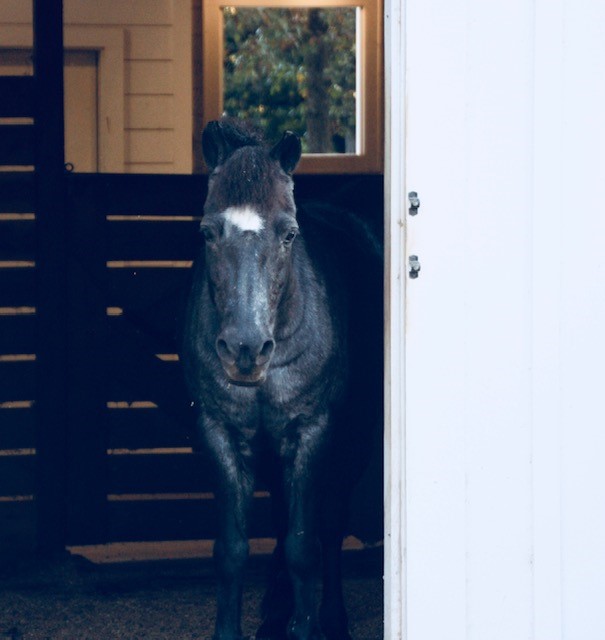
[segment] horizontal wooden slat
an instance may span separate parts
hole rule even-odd
[[[211,539],[216,537],[216,507],[212,500],[157,500],[159,501],[109,502],[110,526],[110,541],[140,541],[163,540]],[[271,522],[270,499],[266,497],[254,498],[249,527],[249,536],[253,538],[272,537],[273,533]]]
[[[35,489],[35,456],[27,455],[20,455],[8,456],[0,455],[0,496],[20,496],[33,494]]]
[[[35,162],[35,153],[34,130],[33,125],[0,125],[0,165],[33,165]]]
[[[29,268],[4,268],[0,270],[0,307],[35,307],[35,269]]]
[[[14,400],[30,400],[34,398],[35,390],[35,362],[30,361],[18,362],[6,362],[0,361],[0,402],[4,402]]]
[[[35,177],[33,173],[15,172],[0,172],[0,213],[31,213],[34,211],[35,191]]]
[[[0,261],[19,260],[33,260],[35,249],[35,220],[5,220],[0,217]]]
[[[188,447],[197,446],[193,428],[194,416],[192,415],[190,430],[181,422],[173,419],[157,408],[145,408],[141,409],[112,409],[107,412],[106,421],[108,432],[108,448],[125,449],[149,448],[182,447]]]
[[[157,305],[166,305],[173,310],[179,299],[186,296],[191,278],[190,269],[145,268],[131,269],[109,269],[107,276],[109,283],[109,288],[107,304],[128,309],[150,309]]]
[[[143,221],[145,222],[132,221],[108,222],[108,251],[107,260],[171,260],[178,261],[194,259],[199,249],[201,242],[199,231],[199,221],[195,220],[185,222],[181,221],[177,222],[161,221],[155,222]]]
[[[80,192],[85,193],[87,197],[94,198],[102,214],[131,215],[180,215],[201,216],[207,188],[207,180],[206,176],[162,175],[132,175],[72,174],[68,177],[72,192],[76,200]]]
[[[205,456],[201,454],[191,453],[181,454],[110,455],[108,463],[109,473],[108,493],[116,494],[125,493],[175,493],[204,492],[212,490],[212,472]]]
[[[35,327],[36,319],[35,315],[0,315],[0,355],[5,354],[12,354],[35,353]],[[0,278],[2,274],[0,271]]]
[[[120,315],[111,315],[107,318],[110,343],[117,354],[122,351],[132,339],[134,335],[147,354],[164,353],[177,353],[179,346],[179,337],[183,320],[186,298],[186,294],[167,299],[167,302],[159,301],[155,304],[139,310],[126,308]]]
[[[34,550],[36,535],[36,520],[35,503],[31,501],[17,501],[15,502],[0,502],[0,562],[13,560],[16,554],[28,553]]]
[[[0,101],[0,117],[33,117],[35,112],[34,93],[34,78],[31,76],[4,76],[0,78],[0,94],[2,98]]]
[[[30,408],[11,409],[7,408],[0,408],[0,450],[7,449],[24,449],[35,448],[35,433],[34,410]]]
[[[143,399],[160,402],[155,403],[161,405],[162,399],[159,395],[158,386],[165,385],[171,389],[171,393],[176,394],[184,387],[184,378],[180,362],[164,361],[151,354],[149,361],[140,361],[135,351],[130,354],[122,353],[120,358],[109,363],[110,370],[116,372],[111,375],[107,385],[109,400],[121,400],[130,402]],[[185,397],[179,394],[179,398],[175,396],[174,401],[181,400]],[[156,378],[159,380],[146,380],[142,377]]]

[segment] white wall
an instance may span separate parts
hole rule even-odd
[[[388,112],[402,113],[404,134],[392,140],[395,180],[401,170],[396,154],[405,151],[404,191],[418,191],[422,203],[418,217],[410,218],[401,204],[391,206],[391,231],[401,222],[406,226],[407,254],[417,254],[423,267],[418,280],[397,281],[405,257],[391,252],[391,288],[406,290],[405,343],[405,417],[390,430],[403,432],[404,524],[403,623],[394,625],[390,638],[467,640],[599,640],[605,637],[605,499],[605,411],[602,400],[605,359],[605,203],[605,4],[588,0],[513,0],[497,3],[474,0],[409,0],[390,3],[387,13],[395,17],[401,8],[405,49],[399,54],[387,46],[387,62],[394,83]]]
[[[82,41],[82,34],[87,32],[86,48],[95,48],[95,37],[98,41],[96,48],[109,52],[108,44],[118,38],[119,61],[110,60],[111,71],[120,75],[119,93],[110,97],[111,102],[120,101],[124,142],[120,150],[123,156],[123,171],[130,172],[190,173],[192,168],[192,103],[191,34],[192,0],[132,0],[128,2],[100,2],[96,0],[64,0],[65,43],[69,47],[73,32],[77,31],[77,42]],[[0,47],[16,42],[20,45],[31,42],[31,3],[20,0],[1,0],[0,5]],[[102,86],[100,90],[105,94],[106,88]]]

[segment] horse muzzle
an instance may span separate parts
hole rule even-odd
[[[216,351],[227,376],[231,383],[242,386],[259,386],[265,379],[269,364],[275,348],[275,342],[271,337],[259,335],[255,336],[238,336],[227,330],[221,333],[216,342]]]

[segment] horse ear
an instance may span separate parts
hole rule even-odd
[[[228,155],[229,151],[229,146],[223,134],[220,121],[211,121],[206,126],[202,134],[202,148],[204,159],[210,171],[213,171],[216,167],[224,162]]]
[[[296,167],[300,159],[302,150],[300,138],[291,131],[285,131],[281,140],[273,147],[270,154],[272,158],[279,161],[283,170],[288,174],[292,173]]]

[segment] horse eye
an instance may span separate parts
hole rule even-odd
[[[295,229],[290,229],[284,238],[283,241],[284,244],[287,245],[291,244],[297,235],[297,230]]]
[[[210,227],[206,226],[202,226],[200,229],[201,233],[203,234],[204,238],[207,242],[211,242],[216,239],[214,238],[216,237],[214,232]]]

